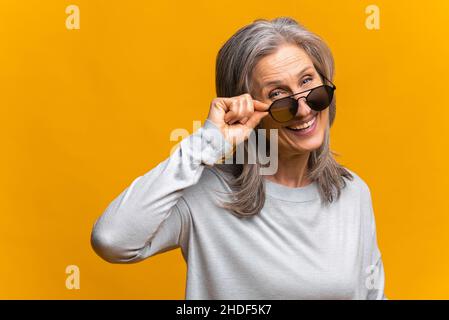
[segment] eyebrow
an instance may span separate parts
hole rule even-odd
[[[264,88],[271,85],[277,85],[282,84],[282,81],[280,80],[272,80],[274,81],[270,81],[263,84],[262,87],[264,87]],[[308,65],[300,71],[297,75],[298,78],[306,71],[314,66],[310,65]]]

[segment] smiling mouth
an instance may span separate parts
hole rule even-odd
[[[316,120],[317,116],[315,115],[311,120],[303,124],[295,126],[290,126],[284,128],[294,131],[303,131],[309,128],[313,125]]]

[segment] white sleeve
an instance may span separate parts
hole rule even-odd
[[[188,226],[188,221],[185,217],[186,206],[178,203],[183,194],[184,190],[198,182],[205,166],[212,166],[224,155],[232,151],[232,145],[226,140],[221,132],[210,120],[206,120],[205,124],[195,132],[181,141],[175,151],[165,160],[144,175],[138,177],[110,203],[103,213],[94,223],[91,235],[91,244],[95,252],[106,261],[113,263],[132,263],[140,261],[150,256],[178,247],[183,232]]]
[[[365,246],[364,270],[362,272],[364,277],[363,282],[364,288],[364,292],[366,292],[366,299],[371,300],[388,300],[384,293],[385,285],[385,272],[381,253],[378,246],[377,237],[376,225],[370,190],[367,185],[364,185],[364,189],[362,201],[362,207],[364,208],[364,212],[366,229],[365,237],[366,241]]]

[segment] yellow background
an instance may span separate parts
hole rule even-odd
[[[448,35],[449,1],[444,1],[210,1],[72,1],[2,0],[0,6],[0,63],[1,149],[0,298],[41,299],[141,298],[183,299],[186,268],[179,249],[156,256],[134,265],[114,265],[101,260],[90,247],[90,234],[93,223],[111,201],[138,176],[143,174],[165,159],[176,142],[168,138],[174,128],[184,128],[192,133],[192,121],[206,119],[210,102],[215,96],[215,57],[222,44],[239,28],[258,18],[272,18],[283,15],[292,16],[325,39],[333,51],[336,62],[337,114],[332,133],[332,149],[342,155],[336,159],[360,175],[370,185],[377,224],[379,246],[382,252],[386,274],[386,294],[391,299],[449,299],[449,271],[448,148]],[[365,28],[365,7],[374,3],[380,7],[380,31]],[[65,7],[74,3],[80,7],[80,30],[67,30]],[[80,267],[80,290],[67,290],[65,267],[72,264]]]

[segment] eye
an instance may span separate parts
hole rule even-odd
[[[271,91],[268,95],[268,98],[272,99],[275,98],[279,98],[284,92],[285,94],[284,90],[275,90]]]
[[[273,91],[267,96],[271,99],[274,98],[280,96],[276,94],[280,94],[282,92],[279,90],[275,91],[277,90]]]
[[[303,79],[302,84],[306,84],[311,81],[313,81],[313,77],[309,76],[307,78]],[[310,81],[307,81],[308,80]]]

